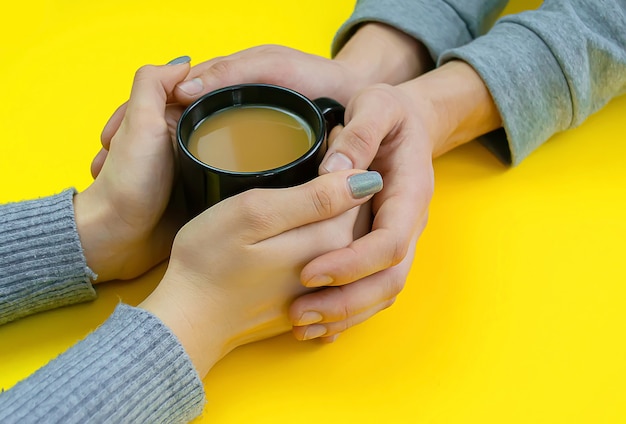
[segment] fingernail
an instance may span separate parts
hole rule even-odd
[[[194,78],[194,79],[183,82],[177,85],[178,88],[187,94],[191,96],[196,95],[202,92],[203,88],[203,84],[201,78]]]
[[[324,325],[310,325],[305,331],[303,338],[303,340],[309,340],[323,336],[327,331]]]
[[[369,171],[364,173],[354,174],[348,178],[348,183],[353,196],[356,200],[376,193],[382,190],[383,186],[383,181],[381,175],[375,171]]]
[[[317,312],[312,311],[308,311],[308,312],[303,313],[296,325],[299,326],[303,326],[313,324],[320,322],[323,318],[321,314]]]
[[[335,334],[336,335],[326,337],[323,339],[324,343],[334,343],[337,339],[339,337],[339,333]]]
[[[192,60],[191,59],[190,57],[185,55],[186,56],[181,56],[172,60],[167,63],[167,65],[176,65],[181,64],[188,63]]]
[[[326,159],[322,165],[323,169],[330,173],[339,171],[353,169],[353,164],[351,160],[345,155],[339,152],[335,152]]]
[[[335,280],[331,277],[327,275],[317,275],[304,282],[304,286],[311,288],[326,286],[332,285],[333,281]]]

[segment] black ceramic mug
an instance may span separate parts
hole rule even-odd
[[[331,129],[338,124],[343,124],[345,108],[337,102],[328,98],[321,98],[313,101],[294,91],[283,87],[265,84],[244,84],[222,88],[207,94],[197,100],[184,111],[178,123],[177,135],[180,169],[187,207],[192,218],[211,206],[224,199],[252,188],[281,188],[297,185],[308,181],[318,176],[318,169],[327,149],[327,136]],[[293,161],[271,169],[252,172],[243,172],[217,168],[201,161],[191,153],[188,146],[192,133],[209,117],[229,109],[254,106],[267,107],[279,110],[298,117],[310,127],[312,138],[309,150]],[[254,136],[248,142],[255,143]]]

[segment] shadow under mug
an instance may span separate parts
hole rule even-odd
[[[318,174],[318,169],[327,149],[327,136],[331,129],[338,124],[343,124],[345,108],[333,99],[321,98],[313,101],[295,91],[283,87],[266,84],[242,84],[224,88],[208,93],[191,104],[183,113],[179,121],[177,129],[178,158],[187,208],[191,219],[206,209],[224,199],[252,188],[281,188],[298,185],[315,178]],[[202,162],[189,151],[188,146],[191,134],[207,117],[224,110],[243,106],[268,106],[295,114],[303,119],[311,128],[313,135],[313,143],[307,152],[295,160],[276,168],[255,172],[242,172],[220,169]]]

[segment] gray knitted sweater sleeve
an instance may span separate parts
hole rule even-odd
[[[517,164],[555,133],[577,126],[614,97],[626,91],[626,3],[622,0],[545,0],[541,9],[504,17],[488,30],[509,1],[491,0],[359,0],[352,15],[336,34],[332,49],[334,55],[362,23],[374,21],[388,24],[403,31],[421,41],[440,65],[455,58],[466,61],[479,73],[490,91],[502,117],[504,128],[487,135],[481,140],[505,162]]]
[[[467,62],[479,73],[489,89],[502,117],[506,135],[502,132],[493,133],[486,137],[487,144],[504,159],[516,164],[555,133],[577,126],[593,113],[601,108],[612,98],[626,91],[626,2],[622,0],[546,0],[540,9],[502,18],[487,35],[478,38],[467,45],[444,53],[440,58],[440,64],[453,59],[461,59]]]
[[[34,313],[66,305],[94,299],[96,295],[90,281],[97,276],[87,267],[74,221],[73,202],[74,190],[67,190],[60,194],[35,200],[8,204],[0,206],[0,324]]]
[[[205,400],[203,386],[188,356],[170,330],[147,311],[120,304],[110,318],[101,326],[83,340],[26,379],[16,384],[13,388],[0,394],[0,423],[105,423],[185,423],[201,414]]]
[[[358,0],[353,13],[337,32],[331,51],[336,54],[346,41],[351,37],[361,24],[368,22],[378,22],[390,25],[410,35],[423,43],[429,51],[435,62],[445,50],[465,45],[478,36],[487,32],[507,4],[509,0]]]
[[[154,316],[143,310],[120,304],[113,315],[100,327],[66,352],[12,388],[0,393],[0,423],[92,423],[108,422],[169,423],[186,422],[201,414],[205,398],[202,384],[188,356],[174,335]],[[4,323],[32,313],[96,298],[90,281],[95,276],[87,266],[75,227],[72,200],[75,191],[69,190],[55,196],[0,206],[0,322]]]

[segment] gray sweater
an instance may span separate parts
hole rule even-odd
[[[107,422],[167,423],[186,422],[201,414],[205,398],[202,384],[188,356],[174,335],[156,317],[141,309],[121,304],[106,322],[83,340],[26,379],[0,394],[0,423],[36,423],[47,422],[70,423]],[[68,190],[58,195],[36,200],[0,206],[0,322],[4,323],[28,314],[96,298],[90,281],[95,276],[87,266],[75,227],[72,200],[74,190]]]
[[[402,30],[424,43],[438,64],[459,58],[473,66],[486,84],[502,116],[504,129],[484,137],[485,144],[504,161],[517,164],[555,133],[575,127],[614,97],[626,91],[626,2],[622,0],[546,0],[540,9],[502,18],[487,32],[508,1],[498,0],[359,0],[352,16],[339,31],[333,45],[333,53],[340,48],[361,23],[375,21],[386,23]]]

